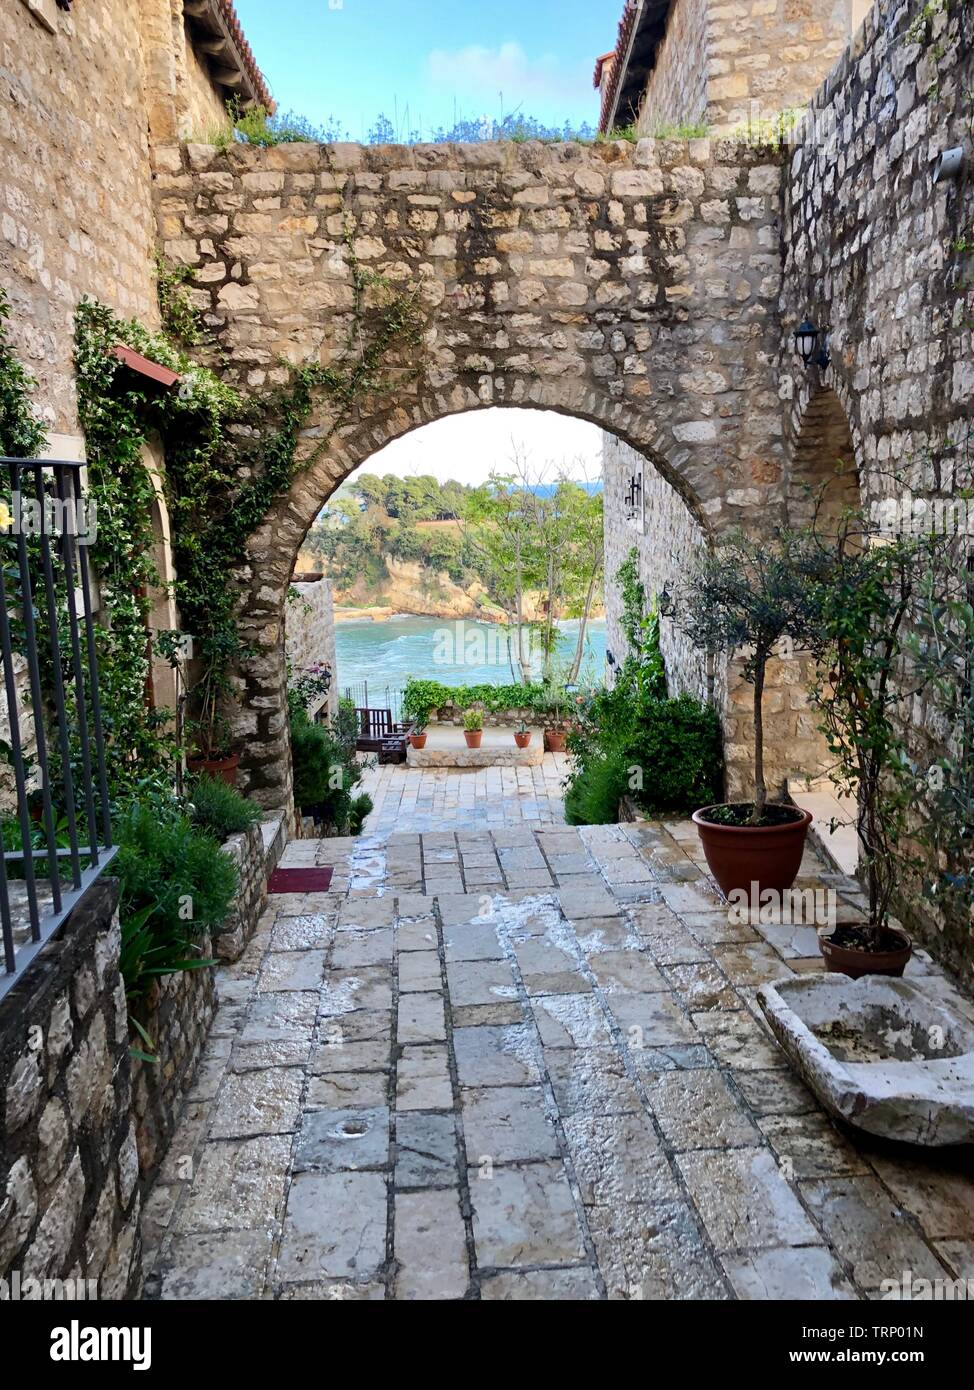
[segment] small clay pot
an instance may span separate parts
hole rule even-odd
[[[421,734],[413,734],[409,735],[409,741],[412,748],[419,750],[425,748],[427,740],[427,733]]]
[[[529,746],[532,737],[531,730],[523,733],[517,732],[514,733],[514,739],[518,748],[523,749]]]
[[[222,780],[230,786],[235,786],[237,781],[237,774],[240,758],[240,754],[234,754],[227,758],[215,759],[187,758],[187,765],[189,772],[194,775],[201,772],[216,779]]]
[[[469,731],[465,730],[464,733],[465,740],[468,748],[475,749],[480,748],[483,735],[483,731]]]
[[[707,820],[707,813],[717,808],[707,807],[694,812],[693,816],[711,873],[726,897],[737,890],[752,895],[752,885],[756,883],[758,893],[768,890],[783,892],[793,885],[799,871],[808,830],[813,818],[810,812],[795,808],[801,817],[783,824],[760,827],[725,825]]]
[[[828,936],[819,935],[819,946],[828,973],[841,973],[855,980],[869,975],[902,977],[913,950],[912,940],[904,931],[889,927],[888,935],[898,938],[903,944],[899,948],[870,951],[853,948],[834,943]]]
[[[544,732],[544,747],[547,752],[564,752],[566,744],[566,735],[563,730],[547,729]]]

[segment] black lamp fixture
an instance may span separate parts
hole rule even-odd
[[[810,319],[806,317],[795,331],[794,337],[797,351],[806,365],[814,364],[823,369],[827,368],[831,362],[827,337]],[[822,347],[818,346],[820,338],[823,338]]]
[[[637,520],[641,514],[642,500],[642,479],[640,474],[635,473],[630,476],[624,498],[624,502],[627,520]]]
[[[616,660],[612,651],[607,649],[606,652],[606,660],[610,668],[614,668],[616,665]]]
[[[657,595],[657,609],[660,616],[665,617],[672,617],[674,610],[674,601],[667,585],[664,585]]]

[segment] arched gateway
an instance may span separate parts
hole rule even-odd
[[[307,448],[328,441],[253,536],[241,582],[240,612],[245,633],[258,654],[242,672],[238,734],[245,745],[244,770],[250,792],[269,806],[287,801],[289,769],[284,701],[283,608],[295,554],[323,502],[348,474],[391,439],[451,413],[504,404],[557,410],[598,424],[644,454],[677,490],[708,533],[739,523],[757,529],[779,514],[783,449],[777,387],[780,166],[768,152],[729,142],[638,142],[392,146],[172,147],[155,152],[157,208],[165,252],[194,270],[196,300],[204,310],[229,379],[258,388],[281,376],[280,361],[331,363],[353,344],[359,327],[353,281],[363,269],[415,296],[422,339],[391,363],[382,384],[338,419],[326,399],[307,433]]]

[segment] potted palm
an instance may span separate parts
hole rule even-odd
[[[740,655],[744,679],[753,687],[753,800],[721,803],[698,809],[693,815],[711,872],[724,894],[772,891],[783,892],[795,883],[812,814],[798,807],[769,799],[765,776],[764,739],[764,700],[768,664],[782,640],[802,641],[810,620],[800,538],[782,532],[777,547],[754,541],[738,532],[706,555],[675,608],[666,605],[693,643],[709,654]]]
[[[463,712],[463,726],[465,740],[468,748],[475,749],[481,747],[483,724],[483,711],[471,706]]]
[[[408,737],[411,747],[418,750],[425,748],[427,740],[427,727],[426,718],[418,717],[413,721]]]
[[[518,728],[514,734],[514,739],[518,748],[523,749],[529,746],[531,739],[531,731],[522,717]]]

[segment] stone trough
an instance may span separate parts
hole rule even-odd
[[[793,1065],[827,1109],[847,1122],[872,1134],[925,1147],[974,1142],[974,1028],[918,986],[897,978],[867,977],[857,981],[841,975],[816,975],[763,985],[757,996],[772,1029]]]

